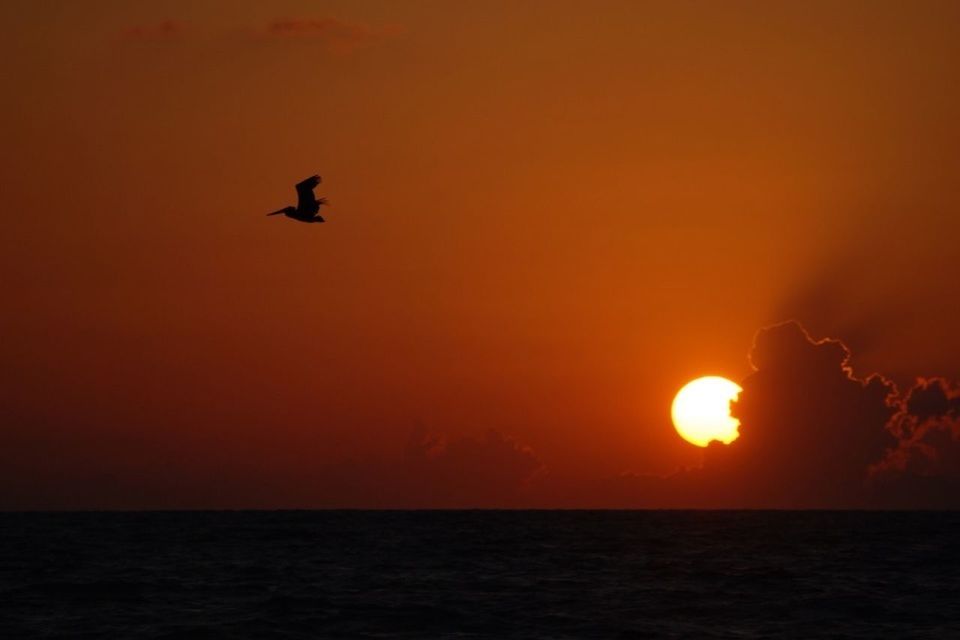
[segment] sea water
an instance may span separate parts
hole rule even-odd
[[[259,512],[0,513],[0,638],[835,638],[960,638],[960,512],[642,511],[263,511]]]

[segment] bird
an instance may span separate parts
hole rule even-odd
[[[322,223],[326,220],[319,214],[320,205],[328,205],[326,198],[315,199],[313,190],[321,183],[321,177],[316,174],[294,185],[298,195],[297,207],[289,206],[282,209],[266,214],[270,216],[282,214],[291,219],[308,223]]]

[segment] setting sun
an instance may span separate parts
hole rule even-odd
[[[711,441],[716,440],[728,445],[738,437],[739,420],[731,417],[729,410],[730,401],[736,398],[742,389],[739,385],[725,378],[716,376],[707,376],[689,382],[678,392],[673,402],[671,412],[674,425],[678,433],[687,441],[703,448]]]

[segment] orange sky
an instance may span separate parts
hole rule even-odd
[[[662,473],[698,463],[701,453],[677,437],[668,420],[671,397],[689,378],[712,373],[743,380],[753,333],[772,322],[796,317],[815,335],[841,338],[852,348],[855,366],[909,382],[915,375],[960,376],[960,334],[956,329],[960,155],[960,11],[958,3],[451,2],[35,2],[15,0],[0,7],[0,50],[3,205],[0,373],[4,468],[0,506],[318,506],[352,504],[323,470],[344,465],[379,478],[417,427],[454,441],[493,429],[533,449],[551,480],[536,504],[567,507],[581,486],[624,472]],[[332,206],[326,225],[304,225],[262,215],[294,202],[293,183],[319,171]]]

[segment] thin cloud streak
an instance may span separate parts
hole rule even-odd
[[[156,41],[177,39],[183,36],[186,30],[186,25],[179,21],[172,19],[167,19],[156,23],[140,24],[131,26],[122,30],[121,35],[127,39],[136,40],[152,40]]]
[[[405,30],[402,26],[393,24],[381,25],[370,25],[366,23],[347,21],[331,17],[301,18],[275,20],[268,25],[266,31],[269,36],[281,39],[315,40],[322,42],[330,53],[341,55],[347,55],[361,49],[402,34]]]

